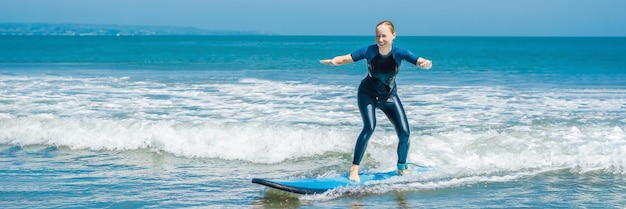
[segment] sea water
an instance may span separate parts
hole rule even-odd
[[[318,60],[350,53],[375,41],[373,37],[296,36],[137,36],[133,37],[23,36],[1,36],[0,44],[0,208],[183,208],[187,207],[228,208],[459,208],[509,207],[554,208],[626,208],[626,38],[597,37],[398,37],[394,43],[434,62],[432,70],[423,70],[404,62],[397,80],[399,96],[404,104],[411,130],[409,162],[433,168],[426,173],[415,173],[365,187],[344,188],[317,195],[297,196],[276,192],[250,182],[251,178],[284,178],[340,176],[347,174],[355,142],[362,125],[356,102],[356,88],[366,73],[365,61],[337,67],[323,66]],[[397,140],[394,129],[381,112],[377,111],[378,127],[371,139],[361,166],[367,172],[388,171],[395,169]]]

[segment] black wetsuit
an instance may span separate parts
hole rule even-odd
[[[364,125],[362,130],[357,140],[354,152],[353,164],[359,165],[364,155],[369,140],[375,129],[376,125],[375,108],[381,109],[392,123],[399,138],[397,151],[398,159],[398,169],[402,170],[406,168],[406,161],[410,144],[409,139],[410,132],[407,118],[401,102],[397,94],[395,78],[398,73],[402,59],[416,65],[418,57],[409,51],[405,49],[397,47],[393,47],[390,53],[384,56],[380,54],[377,45],[372,45],[362,48],[352,53],[352,58],[355,62],[362,59],[366,59],[368,64],[368,75],[362,81],[358,89],[358,104]]]

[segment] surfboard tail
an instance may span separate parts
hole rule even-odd
[[[253,178],[251,183],[254,183],[266,186],[272,188],[293,193],[306,195],[311,194],[320,194],[325,192],[329,190],[329,189],[304,188],[291,185],[287,185],[283,183],[279,182],[281,180],[276,180],[257,178]]]

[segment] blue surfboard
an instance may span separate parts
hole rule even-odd
[[[360,182],[356,182],[349,180],[348,176],[319,178],[306,178],[284,179],[273,179],[253,178],[251,182],[272,188],[288,192],[299,194],[319,194],[336,188],[354,186],[364,185],[373,181],[379,181],[391,178],[395,176],[398,176],[397,171],[388,171],[390,172],[370,173],[359,174],[360,178]],[[429,168],[420,166],[416,169],[411,169],[411,172],[425,172]]]

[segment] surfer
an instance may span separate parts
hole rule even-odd
[[[396,36],[394,25],[389,20],[384,20],[377,24],[375,33],[376,43],[368,46],[363,47],[350,54],[335,57],[331,59],[320,60],[321,63],[330,66],[335,66],[352,63],[366,58],[368,69],[368,74],[361,82],[358,89],[357,97],[359,110],[363,121],[363,128],[357,139],[354,151],[353,161],[350,170],[349,180],[360,181],[358,174],[359,169],[359,165],[364,155],[367,144],[375,129],[376,125],[375,109],[377,108],[383,111],[394,127],[399,139],[397,151],[398,159],[397,163],[398,173],[401,175],[407,174],[407,158],[409,147],[409,134],[410,134],[408,122],[404,109],[399,98],[396,93],[397,92],[395,78],[399,71],[400,64],[403,60],[415,65],[423,69],[429,69],[433,66],[431,60],[426,59],[417,56],[407,49],[393,46],[393,41]]]

